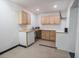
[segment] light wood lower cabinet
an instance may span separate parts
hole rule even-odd
[[[48,40],[50,39],[49,32],[50,31],[45,31],[45,39]]]
[[[41,38],[45,40],[54,41],[56,41],[56,31],[44,30],[42,30],[41,33]]]
[[[56,41],[56,32],[54,31],[50,31],[50,35],[49,33],[50,39],[48,40]]]
[[[46,39],[46,36],[44,35],[46,35],[45,32],[46,31],[40,31],[42,32],[41,35],[42,39]]]

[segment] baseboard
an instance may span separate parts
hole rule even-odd
[[[41,44],[38,45],[42,46],[51,48],[58,49],[55,47],[49,46]]]
[[[32,46],[35,42],[27,46],[19,44],[20,47],[22,47],[26,48]]]
[[[1,55],[15,48],[19,46],[20,45],[15,45],[17,46],[14,46],[2,52],[0,52],[0,56]]]
[[[18,46],[25,48],[26,48],[28,47],[20,44]]]
[[[19,44],[8,49],[4,51],[0,52],[0,56],[1,55],[15,48],[19,46],[25,48],[29,47],[34,44],[33,42],[31,45],[27,46],[26,46]]]
[[[35,42],[27,46],[28,47],[32,46]]]
[[[41,40],[48,41],[55,42],[57,41],[52,40],[40,39]]]
[[[69,53],[71,57],[71,58],[75,58],[75,53],[69,52]]]

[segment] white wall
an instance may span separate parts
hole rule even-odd
[[[75,52],[75,57],[78,58],[79,58],[79,17],[78,17],[77,22],[77,31],[76,36],[77,34],[76,39],[76,46],[75,49],[76,47]],[[79,0],[78,2],[78,16],[79,16]]]
[[[70,45],[70,41],[68,35],[68,33],[56,33],[56,47],[59,49],[71,52],[73,50],[69,49],[71,48]]]
[[[75,53],[75,57],[78,58],[79,58],[79,17],[78,19],[77,30],[77,36],[76,40],[77,38],[76,42],[76,46],[75,49],[76,47]],[[79,16],[79,15],[79,11],[78,10],[78,15]],[[77,9],[79,10],[79,8]]]
[[[60,50],[61,49],[71,52],[75,52],[75,48],[76,40],[76,32],[77,24],[77,20],[78,8],[72,8],[70,9],[70,13],[69,26],[68,33],[62,33],[64,34],[58,33],[57,34],[57,46]]]
[[[72,6],[74,2],[74,0],[72,0],[72,1],[68,7],[67,14],[66,26],[66,28],[69,28],[69,25],[70,21],[69,23],[70,17],[70,9]]]
[[[66,20],[64,20],[64,19],[60,21],[62,22],[58,25],[42,25],[41,22],[41,16],[44,16],[53,15],[57,16],[55,15],[60,16],[59,13],[60,12],[53,12],[51,13],[47,13],[39,14],[38,17],[38,24],[40,27],[42,29],[47,30],[45,29],[50,30],[56,30],[58,32],[64,32],[64,28],[66,27]],[[62,16],[65,16],[66,17],[67,12],[65,11],[66,12],[62,12]]]
[[[0,21],[1,19],[0,26],[0,36],[1,34],[0,39],[0,52],[1,52],[16,45],[19,44],[19,28],[22,28],[24,26],[19,26],[17,20],[18,22],[18,12],[22,10],[24,10],[30,14],[31,16],[31,25],[25,25],[24,27],[27,29],[31,29],[33,25],[33,27],[38,26],[36,25],[37,23],[36,19],[37,21],[37,15],[32,13],[28,11],[23,7],[19,5],[17,5],[17,4],[10,1],[4,0],[0,0],[0,5],[1,3],[0,8]]]
[[[17,19],[18,18],[17,15],[17,10],[16,12],[15,8],[13,8],[11,4],[5,0],[0,0],[0,52],[1,52],[16,45],[19,44],[18,37],[18,32]]]
[[[70,46],[72,48],[69,48],[75,52],[75,48],[76,40],[76,33],[77,23],[77,19],[78,15],[77,17],[78,13],[78,8],[73,8],[71,9],[70,18],[69,30],[69,34]]]
[[[31,15],[31,24],[30,25],[26,25],[27,30],[28,29],[32,29],[32,27],[36,27],[37,25],[37,19],[38,19],[36,14],[30,12],[29,14]]]

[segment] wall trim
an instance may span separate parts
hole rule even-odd
[[[18,46],[25,48],[26,48],[28,47],[20,44]]]
[[[15,48],[19,46],[24,48],[28,48],[26,46],[18,44],[19,45],[16,45],[10,48],[5,50],[5,51],[0,52],[0,56],[1,55]]]
[[[0,56],[1,55],[15,48],[19,46],[20,45],[16,45],[4,51],[0,52]]]

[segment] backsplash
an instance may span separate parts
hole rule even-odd
[[[19,25],[19,30],[26,29],[32,29],[32,26],[30,25]]]

